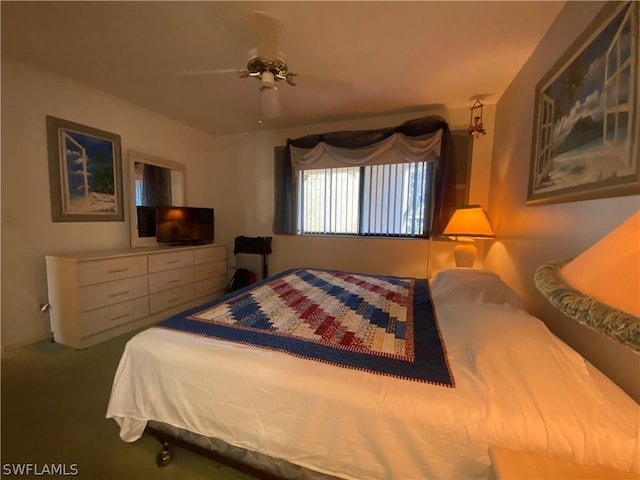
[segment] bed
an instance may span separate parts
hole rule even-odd
[[[106,415],[119,423],[121,440],[133,442],[149,431],[162,440],[172,438],[253,466],[268,477],[368,479],[487,478],[491,475],[488,446],[499,446],[633,472],[640,472],[639,405],[523,309],[517,296],[494,272],[460,268],[441,271],[430,284],[426,280],[314,269],[291,269],[174,317],[133,337],[127,344],[116,373]],[[304,320],[304,327],[284,317],[291,311]],[[329,325],[317,340],[318,324]]]

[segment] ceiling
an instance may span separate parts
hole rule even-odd
[[[381,1],[257,2],[185,1],[41,2],[1,1],[2,52],[58,72],[212,134],[235,133],[362,117],[424,110],[433,104],[453,108],[469,106],[478,95],[485,104],[495,104],[553,22],[565,2],[545,1],[429,1],[389,2]],[[256,20],[255,10],[268,13],[278,27],[277,48],[284,54],[290,71],[297,73],[293,87],[280,80],[276,93],[281,115],[260,122],[259,79],[239,77],[236,72],[245,68],[252,49],[265,56],[270,54],[261,31],[275,32]],[[184,75],[180,71],[230,69],[226,74]],[[270,112],[265,98],[262,111]]]

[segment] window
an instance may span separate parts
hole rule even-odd
[[[299,172],[299,219],[298,223],[300,232],[310,234],[358,234],[360,183],[360,167],[346,167],[309,170],[303,170]]]
[[[377,165],[358,167],[326,168],[300,171],[298,181],[298,232],[304,234],[335,234],[416,237],[425,236],[429,230],[433,181],[435,170],[435,162],[408,163]]]
[[[449,211],[456,202],[457,190],[465,198],[467,189],[457,188],[455,151],[451,142],[451,132],[446,121],[441,116],[433,115],[406,121],[399,126],[372,130],[326,132],[287,140],[287,146],[274,148],[274,204],[273,233],[279,235],[295,235],[304,233],[426,237],[433,231],[441,232],[449,219]]]
[[[628,11],[606,54],[607,66],[605,70],[605,90],[604,143],[627,149],[631,148],[631,138],[629,130],[630,114],[632,106],[630,102],[630,86],[633,78],[632,67],[632,54],[631,16]]]

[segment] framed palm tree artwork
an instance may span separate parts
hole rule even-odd
[[[124,221],[120,136],[112,133],[51,116],[47,116],[47,129],[52,220],[55,222]]]
[[[639,22],[638,13],[640,2],[608,2],[594,21],[541,80],[536,87],[531,161],[527,200],[528,204],[556,203],[636,194],[640,193],[640,166],[638,149],[639,113]]]

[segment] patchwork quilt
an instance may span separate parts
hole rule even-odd
[[[165,320],[160,326],[275,350],[307,359],[324,362],[336,366],[450,387],[454,387],[454,380],[449,368],[445,350],[434,313],[428,282],[422,279],[367,275],[347,272],[315,269],[292,269]]]

